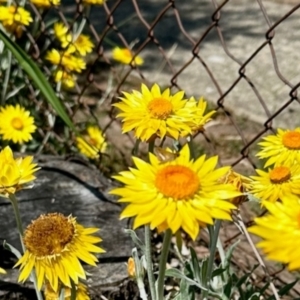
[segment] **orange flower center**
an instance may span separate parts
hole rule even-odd
[[[279,167],[275,167],[269,174],[271,182],[277,184],[282,183],[288,181],[291,177],[290,169],[287,167],[281,166]]]
[[[132,54],[130,50],[128,49],[123,49],[123,55],[130,58],[132,57]]]
[[[148,105],[148,109],[152,117],[163,120],[167,119],[170,114],[172,113],[173,107],[172,103],[169,101],[163,98],[154,98],[154,99],[150,101]]]
[[[198,191],[200,184],[199,179],[196,173],[187,167],[178,165],[172,166],[169,165],[159,170],[156,176],[155,184],[157,188],[163,195],[167,197],[171,197],[174,199],[179,200],[186,199],[191,197]]]
[[[11,122],[12,127],[17,130],[22,130],[24,126],[22,120],[19,118],[13,118]]]
[[[282,140],[283,145],[289,149],[294,150],[300,150],[300,132],[292,131],[291,132],[287,132],[283,135]]]

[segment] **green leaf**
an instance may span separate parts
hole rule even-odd
[[[296,279],[296,280],[286,285],[278,291],[279,296],[287,295],[287,294],[294,286],[298,281],[300,279]],[[275,300],[275,296],[270,296],[272,297],[267,298],[267,300]]]
[[[193,276],[197,282],[201,283],[201,276],[199,263],[198,258],[194,249],[192,248],[190,248],[191,257],[191,261],[193,270]]]
[[[19,260],[22,256],[22,255],[18,249],[16,249],[16,248],[5,241],[4,240],[3,245],[4,249],[6,249],[13,253]]]
[[[232,244],[226,252],[225,259],[224,258],[225,263],[223,267],[226,269],[229,269],[230,265],[233,252],[238,244],[240,243],[240,240],[238,240],[233,244]]]
[[[48,102],[50,103],[57,113],[66,124],[70,128],[76,133],[77,132],[74,125],[69,117],[60,101],[56,95],[52,87],[43,73],[40,69],[24,51],[18,44],[13,41],[0,29],[0,40],[2,40],[6,47],[7,47],[23,69],[33,81],[37,89],[39,89]]]
[[[212,278],[216,276],[218,276],[222,274],[226,271],[226,269],[220,268],[216,269],[215,269],[212,274]]]
[[[130,235],[131,238],[133,242],[143,253],[144,255],[145,251],[145,246],[144,244],[137,235],[135,231],[130,229],[124,229],[124,232],[129,235]]]
[[[181,279],[180,286],[180,299],[182,300],[186,299],[190,299],[189,294],[189,285],[185,279]]]

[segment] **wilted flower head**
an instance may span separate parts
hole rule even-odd
[[[36,164],[32,163],[33,158],[32,156],[28,156],[24,158],[20,158],[14,159],[13,154],[11,149],[7,145],[0,153],[0,195],[7,198],[10,194],[14,194],[18,191],[25,187],[23,186],[29,183],[35,179],[34,173],[40,169]]]
[[[231,202],[238,206],[239,205],[244,202],[247,201],[247,197],[248,197],[246,193],[250,190],[251,183],[251,179],[240,174],[230,169],[227,174],[223,177],[221,178],[220,182],[231,184],[239,191],[241,192],[241,195],[237,197],[231,198]]]
[[[91,265],[96,266],[97,258],[91,253],[101,253],[105,251],[99,247],[94,245],[102,240],[98,237],[90,235],[97,232],[98,228],[85,228],[76,222],[76,220],[73,216],[66,217],[58,213],[50,213],[52,214],[42,215],[31,223],[25,231],[23,240],[26,250],[24,254],[19,260],[16,266],[20,266],[20,272],[19,281],[23,282],[29,277],[33,267],[36,272],[38,288],[41,289],[42,285],[47,282],[56,293],[61,285],[71,288],[71,279],[77,286],[79,283],[79,278],[86,279],[86,274],[82,266],[81,261]]]

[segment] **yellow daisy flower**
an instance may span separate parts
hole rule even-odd
[[[29,12],[22,7],[13,5],[9,5],[11,6],[0,6],[0,21],[4,27],[7,31],[15,34],[19,37],[21,36],[22,32],[22,26],[28,26],[33,20]]]
[[[75,85],[76,79],[77,79],[75,75],[67,72],[61,69],[59,69],[55,71],[54,78],[55,82],[61,82],[63,86],[67,87],[68,88],[73,88]]]
[[[6,271],[4,269],[0,268],[0,274],[6,274]]]
[[[71,53],[72,51],[72,53],[76,51],[82,56],[84,56],[91,52],[94,46],[89,36],[82,34],[80,34],[75,40],[74,38],[70,32],[68,27],[66,26],[62,23],[56,23],[54,26],[54,32],[56,37],[61,43],[62,48],[68,48]]]
[[[0,133],[4,140],[10,140],[14,142],[14,143],[18,143],[22,144],[23,142],[27,142],[32,139],[31,134],[35,132],[36,128],[34,124],[34,118],[30,116],[30,112],[25,110],[24,108],[17,104],[16,106],[10,105],[5,106],[0,108]]]
[[[52,63],[54,65],[58,65],[69,71],[74,71],[79,73],[86,68],[86,64],[84,60],[83,59],[72,54],[72,51],[68,49],[64,51],[60,52],[55,49],[53,49],[48,51],[46,55],[46,59]]]
[[[92,5],[103,5],[103,3],[107,0],[83,0],[83,4]]]
[[[207,103],[202,96],[197,102],[194,97],[191,97],[189,101],[188,102],[188,106],[192,106],[191,107],[195,106],[195,110],[194,119],[192,120],[191,127],[192,131],[196,133],[196,132],[203,131],[204,129],[204,125],[210,121],[212,116],[213,115],[214,115],[216,111],[214,110],[213,110],[206,114],[205,113],[207,107]]]
[[[286,201],[290,201],[293,199],[297,200],[300,195],[300,165],[297,164],[289,167],[287,166],[276,166],[270,169],[266,172],[262,170],[257,169],[256,171],[259,176],[251,176],[252,180],[250,191],[256,198],[267,201],[274,202],[278,200]]]
[[[98,228],[85,228],[76,222],[76,220],[73,216],[66,217],[58,213],[51,213],[46,215],[42,215],[28,226],[24,234],[23,240],[26,250],[15,266],[20,266],[20,271],[19,282],[25,282],[34,268],[36,273],[38,289],[41,289],[42,285],[47,281],[55,292],[58,291],[60,283],[67,287],[71,288],[71,279],[77,286],[79,282],[79,278],[86,279],[86,274],[81,264],[81,261],[96,267],[97,258],[91,253],[102,253],[106,251],[95,245],[102,240],[98,237],[90,235],[97,232]]]
[[[128,171],[122,172],[114,178],[125,184],[125,187],[113,189],[110,193],[121,197],[120,202],[130,202],[121,214],[121,219],[131,217],[135,217],[134,224],[134,229],[142,225],[150,224],[151,229],[157,228],[163,224],[174,233],[181,228],[195,240],[199,232],[199,226],[206,224],[213,224],[213,219],[220,219],[231,220],[231,210],[237,208],[228,200],[241,194],[233,185],[219,183],[218,180],[228,172],[231,167],[226,167],[215,169],[218,160],[217,156],[207,159],[204,154],[195,161],[190,160],[190,151],[186,144],[180,152],[178,157],[171,161],[162,163],[154,154],[149,154],[150,164],[136,157],[132,157],[137,168],[132,168]]]
[[[133,54],[134,55],[130,49],[124,48],[115,47],[112,52],[112,58],[117,61],[128,65],[130,64],[133,58]],[[137,56],[134,58],[133,65],[142,65],[144,61],[143,60],[140,56]]]
[[[0,153],[0,195],[3,197],[8,197],[10,193],[11,195],[24,188],[24,184],[27,184],[35,179],[34,173],[40,169],[36,164],[32,163],[33,158],[32,156],[28,156],[24,158],[20,158],[14,159],[13,154],[11,149],[7,145]]]
[[[277,135],[271,135],[264,138],[264,141],[259,143],[260,146],[262,146],[262,150],[256,154],[260,159],[268,158],[267,163],[266,161],[265,168],[273,164],[279,165],[283,164],[287,166],[293,165],[296,162],[300,163],[300,128],[297,128],[293,130],[286,130],[278,129]]]
[[[195,106],[188,105],[188,100],[183,99],[184,94],[183,90],[173,95],[170,95],[170,89],[161,92],[158,85],[154,84],[150,91],[143,83],[141,87],[141,92],[135,90],[130,94],[126,92],[123,92],[124,96],[119,99],[122,101],[113,105],[123,111],[116,116],[121,117],[123,122],[122,131],[125,133],[134,130],[136,138],[146,141],[155,135],[161,138],[169,136],[177,140],[181,137],[192,132],[191,126],[190,125],[195,116]]]
[[[48,8],[52,6],[56,6],[60,5],[60,0],[30,0],[32,4],[33,3],[36,6],[42,8]]]
[[[94,126],[89,126],[87,129],[87,134],[82,137],[78,137],[76,138],[77,144],[77,146],[80,152],[84,155],[90,158],[95,159],[99,157],[99,153],[104,153],[107,147],[107,143],[105,141],[105,136],[99,128],[100,127]]]
[[[77,39],[73,41],[72,45],[81,56],[85,56],[89,53],[91,53],[94,46],[93,42],[91,41],[89,36],[82,34],[80,34],[77,38]]]
[[[58,291],[54,291],[51,287],[49,283],[48,282],[45,286],[44,297],[45,295],[45,300],[60,300],[60,297],[61,289],[64,288],[64,299],[66,300],[70,300],[71,298],[71,289],[68,287],[64,287],[60,285],[60,287]],[[87,286],[82,283],[80,281],[76,287],[76,300],[89,300],[90,298],[87,292]]]
[[[54,24],[54,33],[56,38],[62,43],[67,43],[66,48],[68,45],[68,44],[72,42],[72,35],[70,29],[61,22],[58,22]]]
[[[299,250],[300,244],[300,202],[287,203],[273,202],[275,203],[267,202],[262,203],[270,213],[262,217],[255,218],[254,220],[256,224],[248,229],[248,231],[262,238],[263,240],[257,244],[257,247],[262,249],[263,251],[269,259],[283,263],[288,265],[289,270],[293,270],[300,269],[300,254]]]

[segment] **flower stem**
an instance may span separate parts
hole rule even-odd
[[[23,253],[26,251],[25,246],[23,242],[23,227],[22,223],[17,199],[14,194],[10,194],[9,197],[11,203],[13,207],[15,218],[17,224],[17,228],[19,233],[19,236],[22,247]],[[38,300],[43,300],[41,293],[38,288],[37,283],[36,275],[34,271],[32,271],[31,274],[31,278],[34,284],[35,289],[37,297]]]
[[[208,225],[208,227],[210,234],[210,253],[209,257],[207,270],[206,277],[203,283],[203,287],[206,289],[203,292],[203,299],[208,299],[208,296],[210,288],[209,285],[210,285],[211,277],[213,271],[213,267],[215,258],[215,255],[217,247],[217,243],[220,229],[222,221],[217,219],[214,226]]]
[[[159,268],[158,282],[157,289],[158,300],[163,300],[164,298],[164,282],[166,266],[171,240],[172,235],[172,231],[169,229],[165,231],[161,255],[160,257]]]
[[[17,224],[17,228],[20,236],[20,239],[22,246],[23,251],[25,251],[25,247],[24,246],[22,236],[23,238],[23,227],[20,215],[19,207],[18,206],[18,202],[14,194],[10,194],[9,197],[10,200],[13,207],[15,218]]]
[[[151,297],[152,300],[156,300],[157,299],[156,296],[155,283],[154,278],[152,261],[151,248],[151,234],[150,225],[145,225],[145,255],[147,266],[147,272]]]

